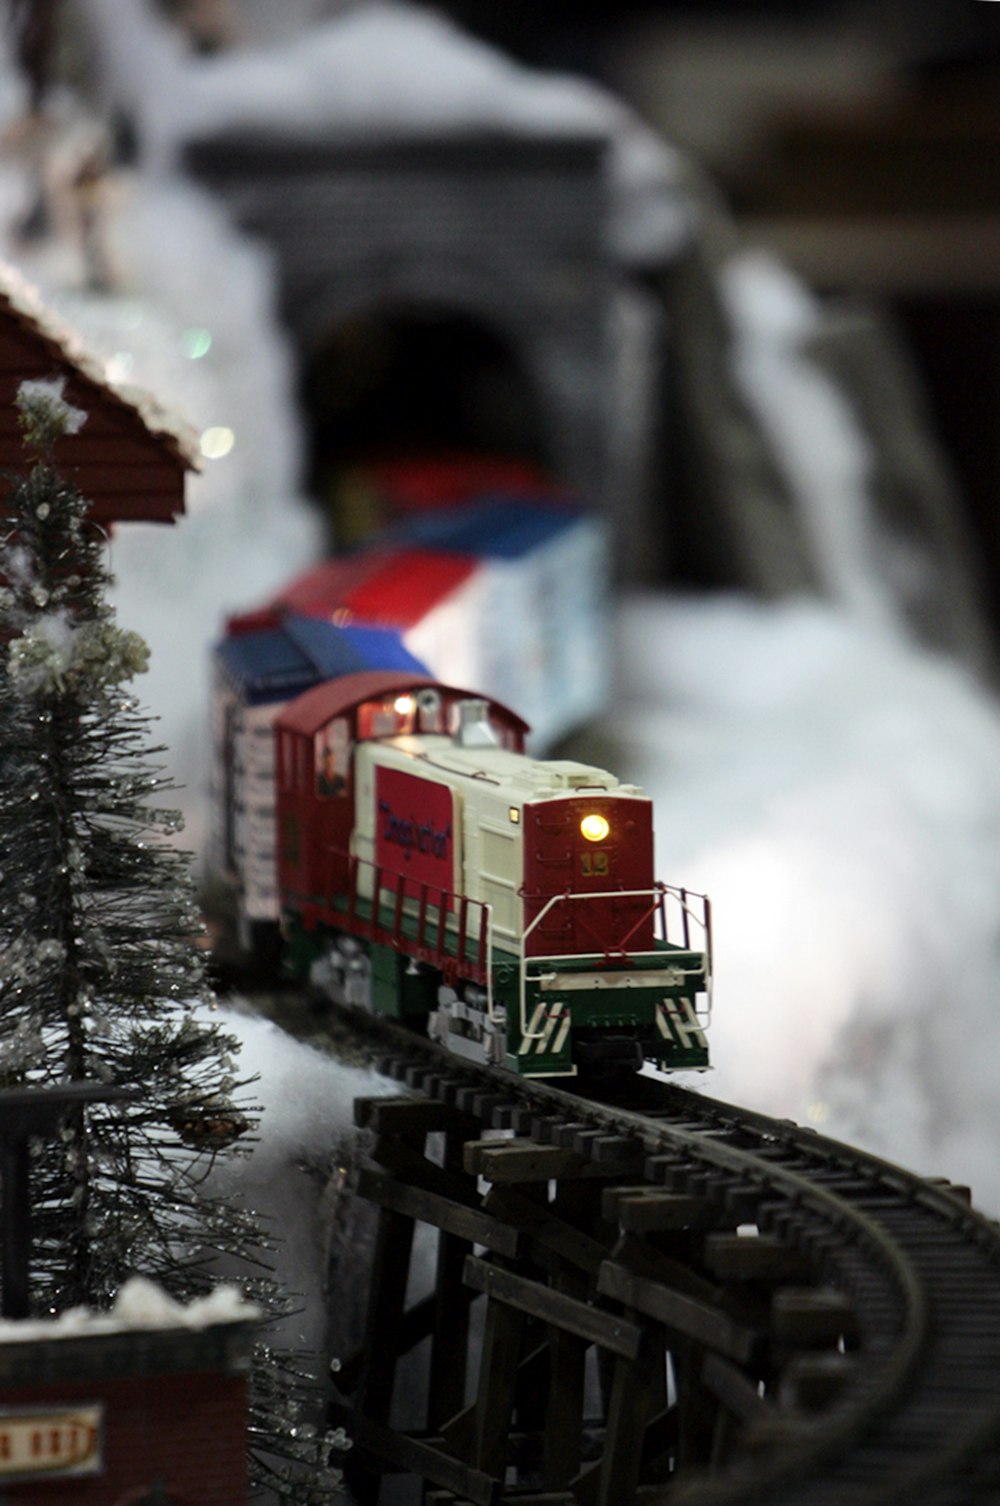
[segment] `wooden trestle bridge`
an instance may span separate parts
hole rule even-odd
[[[356,1101],[365,1152],[355,1191],[378,1211],[364,1340],[333,1377],[340,1393],[331,1415],[353,1440],[347,1479],[360,1506],[376,1502],[387,1473],[418,1476],[427,1506],[660,1506],[878,1506],[919,1500],[922,1506],[971,1506],[1000,1501],[1000,1229],[971,1209],[967,1189],[928,1181],[785,1121],[746,1112],[649,1077],[633,1078],[628,1104],[599,1102],[468,1065],[417,1039],[397,1034],[379,1064],[401,1084],[399,1094]],[[429,1350],[420,1426],[402,1425],[397,1380],[401,1360],[422,1344]],[[408,1303],[414,1235],[420,1224],[438,1232],[433,1290]]]

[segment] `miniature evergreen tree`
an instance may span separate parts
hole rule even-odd
[[[38,1145],[32,1170],[34,1301],[42,1314],[79,1304],[106,1308],[127,1276],[138,1272],[185,1301],[212,1286],[214,1261],[259,1262],[262,1244],[255,1216],[227,1199],[207,1196],[202,1184],[214,1158],[248,1128],[244,1108],[234,1101],[237,1041],[206,1017],[208,989],[196,937],[200,927],[185,857],[167,841],[180,816],[159,803],[170,790],[129,682],[147,663],[143,640],[118,627],[105,595],[109,581],[104,534],[88,520],[88,504],[54,467],[54,447],[87,418],[63,399],[61,382],[23,382],[16,400],[25,442],[37,459],[26,479],[14,480],[0,524],[0,1088],[86,1079],[141,1090],[137,1102],[75,1110],[57,1142]],[[261,1345],[251,1437],[259,1474],[276,1484],[282,1467],[264,1461],[265,1450],[289,1459],[323,1452],[295,1423],[303,1399],[292,1371]],[[296,1502],[329,1501],[333,1477],[323,1470],[295,1486]],[[271,1312],[281,1304],[261,1265],[244,1287]]]
[[[232,1101],[235,1042],[195,1013],[206,996],[203,971],[193,940],[198,928],[184,857],[160,838],[180,818],[148,803],[166,784],[146,749],[148,725],[128,687],[147,660],[143,641],[118,627],[106,599],[105,537],[87,518],[87,504],[56,472],[51,455],[60,436],[79,427],[86,415],[66,404],[56,383],[22,383],[17,402],[27,445],[39,456],[28,477],[14,488],[0,533],[3,618],[9,640],[0,691],[0,928],[3,962],[0,983],[0,1086],[87,1079],[142,1089],[142,1100],[130,1109],[87,1108],[69,1118],[55,1153],[42,1151],[33,1172],[39,1240],[32,1273],[43,1308],[106,1304],[129,1273],[139,1269],[176,1296],[189,1297],[206,1286],[205,1252],[216,1249],[233,1224],[198,1194],[198,1136],[228,1138],[245,1123]]]

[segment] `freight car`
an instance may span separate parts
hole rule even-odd
[[[418,673],[389,669],[342,675],[308,690],[284,706],[275,719],[278,886],[289,969],[347,999],[426,1029],[455,1053],[535,1077],[568,1076],[581,1071],[639,1067],[646,1059],[666,1068],[706,1068],[712,933],[707,899],[654,879],[652,802],[605,771],[567,760],[538,760],[524,754],[525,722],[498,701],[474,696]]]

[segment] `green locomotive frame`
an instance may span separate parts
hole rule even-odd
[[[637,1039],[642,1058],[669,1070],[708,1068],[707,1039],[708,1009],[699,1014],[696,1000],[710,988],[710,955],[657,938],[653,950],[618,959],[598,954],[525,958],[492,939],[487,925],[472,933],[458,923],[446,895],[403,904],[394,892],[377,904],[355,893],[351,895],[330,903],[310,902],[285,915],[286,969],[294,977],[305,981],[338,934],[355,937],[365,945],[370,963],[370,1005],[374,1012],[417,1025],[438,1008],[438,987],[443,983],[486,987],[489,1025],[505,1029],[506,1049],[501,1064],[519,1075],[545,1077],[575,1075],[584,1040],[599,1058],[603,1042],[613,1037]]]

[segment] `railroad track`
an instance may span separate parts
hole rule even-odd
[[[409,1034],[364,1015],[351,1023],[402,1090],[397,1096],[359,1100],[354,1112],[368,1139],[356,1192],[379,1210],[364,1342],[335,1378],[342,1396],[332,1415],[354,1437],[350,1482],[359,1502],[374,1502],[386,1471],[420,1475],[431,1506],[514,1501],[530,1506],[885,1506],[918,1498],[922,1506],[972,1506],[1000,1500],[1000,1230],[972,1209],[967,1190],[929,1181],[809,1131],[645,1076],[591,1098],[472,1066]],[[399,1427],[394,1406],[398,1360],[421,1344],[428,1350],[425,1415],[421,1427]],[[434,1289],[407,1303],[413,1233],[420,1223],[439,1230]],[[472,1308],[483,1310],[478,1366],[470,1369]]]

